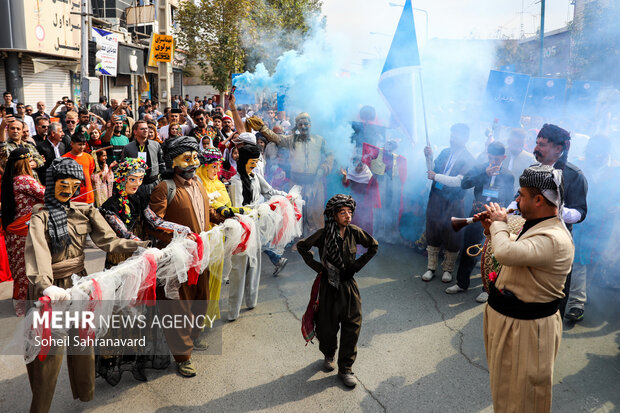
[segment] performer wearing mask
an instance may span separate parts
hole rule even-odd
[[[254,206],[259,203],[262,195],[267,200],[274,195],[287,195],[286,193],[272,188],[260,173],[253,172],[259,162],[260,150],[258,146],[248,143],[239,148],[238,173],[231,179],[230,196],[234,207]],[[247,308],[252,309],[256,306],[258,298],[258,292],[261,270],[261,251],[259,247],[256,258],[256,265],[251,266],[247,255],[233,255],[231,265],[229,295],[229,311],[228,318],[230,322],[238,318],[244,295]]]
[[[49,297],[52,303],[71,299],[66,289],[72,286],[71,274],[87,275],[84,266],[84,246],[88,235],[96,246],[107,252],[133,253],[140,246],[147,247],[149,243],[144,241],[127,240],[118,238],[93,204],[70,202],[71,198],[76,194],[84,177],[82,167],[72,158],[56,158],[47,170],[45,197],[44,206],[35,206],[30,222],[30,227],[26,241],[25,257],[26,273],[29,280],[29,299],[36,300],[43,296]],[[31,412],[47,412],[50,408],[58,375],[62,362],[62,348],[53,348],[43,361],[37,358],[26,366],[33,395],[31,407]],[[83,349],[74,348],[67,358],[69,376],[74,398],[83,401],[91,401],[94,395],[95,371],[93,347]]]
[[[362,319],[360,291],[353,276],[362,269],[378,251],[378,242],[365,231],[350,223],[357,204],[351,196],[337,194],[328,201],[324,211],[325,226],[309,237],[297,243],[298,251],[307,265],[321,275],[319,291],[319,306],[315,317],[317,338],[320,344],[319,348],[325,357],[324,366],[325,371],[333,371],[335,367],[334,358],[337,347],[337,334],[340,329],[340,348],[338,358],[338,376],[347,387],[356,387],[357,381],[351,369],[357,354],[357,343],[360,332]],[[358,243],[368,250],[360,258],[356,259],[357,247]],[[315,260],[311,251],[312,247],[318,247],[320,261]]]
[[[325,178],[332,170],[334,159],[332,154],[327,153],[324,137],[311,133],[312,122],[310,115],[304,112],[296,116],[293,134],[289,135],[280,135],[270,130],[258,116],[249,117],[244,123],[235,109],[235,97],[231,94],[230,106],[238,132],[254,130],[260,132],[268,141],[290,150],[291,182],[302,187],[302,196],[305,201],[303,214],[304,224],[304,233],[311,234],[323,226],[323,217],[322,213],[325,196]]]
[[[121,162],[115,170],[116,177],[112,196],[100,207],[100,211],[106,220],[119,237],[126,239],[139,240],[144,239],[144,224],[153,229],[171,233],[175,232],[187,234],[191,232],[188,227],[165,221],[154,213],[149,206],[149,198],[143,193],[138,192],[142,184],[147,168],[145,161],[140,158],[129,158]],[[97,371],[109,384],[115,385],[119,382],[123,372],[130,369],[138,381],[147,381],[144,368],[151,367],[159,369],[165,368],[170,364],[169,356],[150,355],[137,357],[133,355],[124,354],[118,355],[98,356],[96,361]],[[127,260],[131,254],[119,253],[108,253],[106,256],[105,267],[110,268]],[[152,328],[149,333],[155,334]]]
[[[517,202],[522,215],[526,222],[518,237],[510,234],[507,222],[507,211],[495,202],[485,206],[486,211],[477,215],[492,243],[495,259],[503,266],[496,280],[490,283],[488,303],[484,311],[484,338],[490,375],[490,384],[495,412],[549,412],[551,408],[554,363],[558,351],[562,333],[562,319],[558,310],[564,294],[562,290],[574,258],[574,248],[571,236],[561,218],[564,198],[562,171],[546,165],[528,167],[519,178],[520,188]]]
[[[236,214],[248,214],[252,209],[248,207],[233,207],[227,190],[224,184],[218,177],[218,173],[221,165],[222,155],[218,148],[205,148],[200,155],[202,165],[198,168],[197,173],[209,197],[210,203],[210,229],[214,224],[218,224],[227,218],[231,218]]]
[[[187,136],[166,139],[164,147],[164,161],[167,169],[163,175],[163,179],[153,191],[150,198],[150,207],[161,219],[188,227],[192,233],[198,234],[209,229],[209,198],[195,173],[199,165],[198,144],[195,138]],[[209,272],[206,268],[197,278],[196,283],[185,282],[179,286],[179,300],[168,299],[162,286],[157,289],[158,306],[162,314],[193,316],[205,315],[207,311],[209,292]],[[178,373],[184,377],[193,377],[197,374],[191,358],[192,350],[206,350],[207,344],[201,334],[202,328],[198,326],[183,326],[185,328],[165,329],[166,340],[175,359]],[[152,234],[159,239],[158,247],[164,247],[173,239],[169,232],[156,231]]]

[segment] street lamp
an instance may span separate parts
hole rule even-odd
[[[412,9],[415,11],[423,12],[425,15],[425,30],[426,42],[428,42],[429,36],[428,37],[428,32],[429,28],[428,27],[428,23],[429,19],[427,10],[423,9],[415,8]],[[395,3],[390,1],[389,4],[390,7],[404,7],[404,4]]]

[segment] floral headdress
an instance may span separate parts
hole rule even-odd
[[[118,212],[119,216],[127,223],[130,223],[131,213],[126,186],[128,175],[145,174],[148,167],[143,159],[139,158],[127,158],[126,160],[118,164],[114,171],[115,181],[115,188],[118,195],[120,208]]]

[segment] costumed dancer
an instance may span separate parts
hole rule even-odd
[[[165,140],[164,155],[166,170],[162,177],[163,179],[150,195],[150,207],[158,216],[164,220],[189,227],[193,234],[198,234],[209,229],[209,198],[196,173],[199,166],[198,144],[195,138],[187,136],[176,137]],[[157,293],[158,307],[162,314],[193,316],[204,316],[207,312],[209,292],[209,270],[205,269],[195,280],[188,277],[188,281],[179,285],[179,300],[166,297],[163,286],[158,286]],[[177,365],[177,370],[183,377],[195,377],[196,370],[191,360],[192,350],[205,350],[207,346],[206,339],[200,334],[203,328],[195,325],[165,330],[166,339]],[[152,234],[159,239],[158,247],[165,247],[172,240],[172,235],[166,232],[156,231]]]
[[[231,180],[230,195],[233,206],[237,207],[258,205],[262,195],[267,199],[274,195],[287,196],[285,192],[275,190],[269,185],[261,174],[252,172],[259,162],[260,150],[258,145],[246,144],[239,149],[238,172]],[[251,267],[248,255],[233,255],[231,263],[229,294],[229,321],[235,321],[238,317],[244,295],[246,304],[249,309],[253,309],[257,305],[261,268],[261,248],[259,248],[256,259],[256,265]]]
[[[316,334],[320,344],[319,349],[325,356],[324,369],[332,372],[335,368],[334,358],[337,347],[337,335],[340,328],[340,348],[338,356],[338,376],[347,387],[356,387],[357,381],[351,369],[357,354],[357,344],[362,324],[361,296],[354,275],[362,269],[378,251],[378,242],[370,235],[359,227],[350,224],[356,205],[355,201],[351,196],[337,194],[328,201],[324,211],[325,226],[309,237],[297,243],[298,251],[307,265],[321,275],[319,291],[319,306],[315,317]],[[357,244],[362,245],[368,251],[356,260]],[[320,261],[315,260],[311,251],[312,247],[318,247]]]
[[[122,239],[118,238],[94,205],[70,201],[79,189],[81,183],[84,179],[83,168],[72,158],[56,158],[47,170],[45,197],[44,206],[35,206],[30,222],[30,227],[26,241],[25,254],[26,273],[29,280],[29,299],[36,300],[43,296],[49,297],[52,303],[71,299],[66,289],[72,286],[71,274],[87,275],[84,266],[84,247],[88,235],[96,246],[107,252],[132,253],[139,247],[147,247],[149,242]],[[26,366],[33,395],[31,407],[31,412],[45,412],[49,411],[62,361],[62,347],[52,347],[49,354],[42,360],[37,358]],[[73,397],[82,401],[92,400],[94,394],[95,374],[94,354],[92,346],[85,348],[70,348],[67,360]]]
[[[45,188],[34,178],[30,163],[32,156],[28,148],[24,147],[18,147],[11,152],[8,159],[2,181],[2,226],[5,232],[8,257],[11,272],[14,280],[13,293],[13,302],[15,310],[17,316],[24,316],[26,312],[26,301],[28,297],[28,279],[26,275],[24,256],[26,237],[28,233],[28,226],[34,205],[43,202],[44,198]]]
[[[290,179],[293,185],[300,185],[302,189],[302,196],[305,202],[303,214],[304,224],[304,234],[311,234],[323,226],[323,216],[322,212],[325,199],[325,178],[332,170],[334,159],[333,155],[327,153],[324,137],[310,133],[311,125],[311,119],[308,113],[302,112],[295,119],[296,124],[292,135],[278,135],[264,125],[263,121],[257,117],[252,117],[246,120],[247,127],[258,131],[270,141],[275,143],[280,147],[284,147],[290,150],[290,158],[291,172]]]
[[[148,225],[150,229],[172,233],[176,232],[186,234],[192,233],[188,227],[163,220],[149,207],[149,197],[143,192],[138,191],[143,181],[147,168],[145,161],[140,158],[127,158],[114,169],[116,178],[112,195],[100,208],[100,212],[118,236],[125,239],[140,240],[145,238],[144,224]],[[98,373],[111,385],[116,385],[120,380],[123,371],[131,370],[134,377],[140,381],[146,381],[145,368],[149,366],[159,369],[166,368],[169,363],[169,355],[160,357],[156,353],[153,358],[149,357],[126,355],[103,355],[98,357],[96,361]],[[128,259],[131,254],[121,253],[108,253],[106,256],[105,267],[110,268]]]
[[[226,219],[234,217],[235,214],[247,214],[252,211],[250,207],[233,207],[227,190],[224,184],[218,177],[222,156],[220,149],[208,147],[202,149],[200,155],[202,165],[198,168],[197,173],[209,197],[210,205],[209,215],[210,221],[210,229],[215,225],[222,223]],[[221,288],[223,268],[223,259],[222,261],[213,263],[209,266],[210,275],[209,280],[209,305],[207,313],[210,319],[220,319],[219,303]]]
[[[435,160],[433,169],[427,172],[428,179],[433,181],[430,192],[426,215],[426,231],[428,260],[427,265],[427,270],[421,277],[423,281],[429,281],[433,279],[438,266],[439,253],[443,245],[445,257],[442,266],[443,271],[442,282],[452,282],[452,275],[458,254],[463,242],[463,233],[453,231],[450,222],[451,216],[464,216],[464,199],[465,191],[459,187],[449,187],[436,180],[436,175],[440,174],[449,177],[454,177],[465,174],[474,165],[474,159],[466,148],[466,143],[469,137],[469,127],[464,124],[454,124],[451,128],[450,147],[443,150]],[[424,150],[426,156],[432,159],[432,148],[428,145]]]
[[[574,248],[571,236],[561,218],[564,191],[562,172],[550,166],[541,165],[527,168],[519,178],[520,190],[517,203],[525,222],[523,229],[519,236],[511,235],[507,223],[507,211],[496,203],[486,204],[486,216],[481,222],[493,248],[495,258],[502,267],[496,280],[489,285],[489,298],[484,310],[484,339],[490,376],[490,385],[495,412],[549,412],[551,408],[554,365],[562,335],[562,319],[558,310],[561,300],[564,296],[563,287],[572,265],[574,254]]]

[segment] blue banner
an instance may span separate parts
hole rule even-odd
[[[497,118],[499,124],[511,127],[519,127],[520,123],[521,115],[527,92],[530,75],[491,70],[487,84],[485,95],[483,114],[482,119],[492,124]]]
[[[601,87],[601,83],[594,81],[573,81],[571,87],[567,93],[567,101],[566,105],[567,115],[574,116],[589,118],[595,114],[599,92]]]
[[[567,79],[541,78],[530,78],[526,100],[523,111],[523,115],[536,116],[540,116],[547,119],[561,116],[563,111],[565,98]]]
[[[402,13],[380,76],[378,88],[390,111],[410,140],[414,140],[415,133],[414,116],[415,109],[414,102],[415,85],[413,79],[414,72],[419,69],[420,61],[411,0],[405,0]]]
[[[252,104],[256,103],[255,95],[247,92],[242,89],[239,88],[235,90],[236,105],[237,104]],[[243,74],[239,73],[235,73],[237,74],[232,74],[232,81],[233,87],[235,84],[235,78]]]

